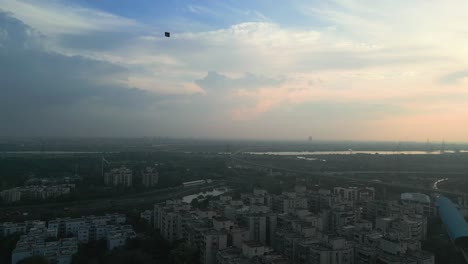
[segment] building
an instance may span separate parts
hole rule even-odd
[[[14,234],[24,234],[28,233],[31,229],[36,228],[45,228],[46,226],[46,222],[38,220],[29,220],[22,223],[16,223],[8,222],[0,223],[0,237],[3,237],[8,236]]]
[[[269,214],[251,214],[247,216],[247,225],[248,227],[250,240],[258,241],[266,245],[273,245],[274,233],[276,232],[277,224],[277,214],[267,213]]]
[[[111,171],[104,174],[104,181],[105,185],[111,186],[115,186],[128,187],[126,188],[132,187],[132,179],[133,175],[131,170],[125,167],[120,167],[122,168],[116,168],[111,170]]]
[[[227,248],[227,233],[224,231],[218,231],[213,229],[209,229],[201,233],[201,241],[199,241],[200,262],[204,264],[215,264],[218,251]]]
[[[6,190],[0,192],[0,196],[3,201],[8,203],[20,201],[22,199],[42,199],[54,198],[70,194],[72,189],[75,188],[75,184],[60,184],[58,185],[31,185],[22,187],[18,187]]]
[[[164,210],[165,211],[162,211],[161,217],[160,232],[163,238],[171,242],[173,242],[182,238],[182,234],[181,215],[177,212],[172,212]]]
[[[349,242],[343,238],[337,237],[331,237],[323,241],[315,241],[311,240],[298,243],[296,252],[295,257],[295,263],[306,264],[312,263],[341,264],[349,264],[354,263],[354,249],[353,244]]]
[[[213,228],[216,230],[221,231],[219,230],[224,230],[229,231],[234,228],[234,222],[231,220],[227,218],[223,217],[214,217],[212,218]]]
[[[77,218],[58,218],[54,220],[50,220],[48,223],[48,228],[56,229],[58,231],[58,235],[62,237],[69,236],[77,236],[81,232],[81,236],[84,240],[86,237],[86,232],[89,234],[89,239],[93,240],[97,240],[105,237],[105,227],[108,225],[120,225],[126,222],[126,216],[121,214],[108,214],[103,216],[89,216]],[[87,229],[88,231],[83,231]]]
[[[153,221],[154,221],[153,216],[154,218],[154,212],[151,210],[146,210],[140,213],[140,218],[145,220],[148,224],[152,225]]]
[[[236,227],[232,229],[231,229],[228,234],[228,245],[237,248],[241,249],[242,248],[242,244],[244,241],[248,241],[250,238],[250,233],[248,229],[241,227]]]
[[[434,264],[434,254],[421,250],[421,245],[419,241],[415,240],[406,240],[398,238],[398,235],[394,233],[390,233],[389,235],[382,238],[379,245],[378,249],[378,253],[376,257],[376,263],[405,263],[428,264]]]
[[[363,207],[362,214],[361,213],[362,218],[373,222],[378,218],[392,216],[394,205],[397,201],[387,200],[372,200],[366,202]]]
[[[15,264],[26,258],[34,256],[42,256],[46,258],[49,263],[69,264],[72,263],[72,257],[78,250],[78,242],[75,237],[71,238],[57,239],[53,235],[52,237],[46,228],[30,229],[29,234],[21,236],[21,237],[12,253],[12,264]]]
[[[21,193],[20,188],[12,188],[14,189],[5,190],[0,192],[0,197],[3,202],[9,203],[16,202],[21,200]]]
[[[158,229],[163,238],[171,242],[181,239],[184,237],[183,231],[185,227],[184,226],[187,222],[187,217],[191,217],[187,214],[190,214],[191,206],[182,202],[181,200],[169,200],[164,203],[160,204],[156,204],[154,208],[154,227]]]
[[[346,226],[353,225],[354,225],[357,220],[356,212],[355,212],[354,208],[347,207],[345,206],[341,206],[343,207],[338,207],[333,209],[331,212],[331,216],[330,218],[331,222],[329,226],[330,226],[330,231],[335,232],[341,232],[342,228]]]
[[[229,247],[225,249],[223,249],[218,251],[216,258],[216,263],[219,264],[251,264],[250,259],[242,255],[242,251],[238,248]]]
[[[319,189],[321,190],[311,192],[306,194],[308,206],[308,208],[311,212],[318,213],[324,210],[332,208],[335,204],[340,202],[338,195],[334,194],[331,190],[323,189]]]
[[[150,167],[146,167],[141,173],[142,177],[142,184],[147,187],[153,187],[157,185],[158,181],[158,173],[155,168]]]
[[[275,231],[275,235],[274,242],[273,246],[274,250],[284,256],[293,263],[295,263],[295,256],[296,258],[298,244],[303,241],[304,238],[299,234],[290,230],[284,229]]]
[[[462,242],[468,240],[468,224],[454,203],[449,199],[442,196],[436,197],[436,203],[439,215],[444,225],[451,240],[457,244]]]
[[[337,187],[332,190],[321,189],[316,192],[297,185],[294,192],[284,192],[280,195],[270,195],[263,189],[254,189],[253,193],[241,194],[241,200],[234,200],[229,196],[222,196],[216,200],[210,201],[209,208],[203,210],[195,209],[180,200],[172,200],[155,206],[153,216],[149,210],[141,213],[141,217],[149,221],[153,220],[155,228],[160,230],[162,236],[169,241],[182,240],[196,247],[200,254],[200,262],[206,264],[284,264],[288,263],[297,264],[405,263],[424,264],[432,264],[435,256],[421,250],[421,240],[426,239],[427,218],[414,209],[426,204],[404,196],[401,200],[374,200],[374,188],[351,187],[347,188]],[[190,183],[186,186],[195,186],[201,182]],[[124,243],[116,238],[116,246]],[[458,224],[463,230],[464,225]]]
[[[378,250],[376,248],[363,244],[356,244],[355,247],[355,264],[371,264],[376,263],[376,259],[378,254]]]
[[[205,180],[198,180],[194,181],[184,182],[182,183],[183,187],[190,187],[202,185],[206,184],[208,182]]]
[[[262,205],[266,204],[266,197],[264,196],[260,190],[254,190],[254,194],[246,193],[248,194],[243,193],[241,194],[241,198],[242,202],[246,205]]]
[[[27,230],[26,225],[23,223],[17,223],[5,222],[0,224],[0,234],[3,238],[4,237],[14,234],[25,234]]]
[[[128,239],[131,239],[136,237],[136,235],[131,225],[125,225],[121,226],[114,226],[109,230],[107,235],[106,238],[107,249],[110,251],[123,246],[127,243]]]
[[[272,208],[274,212],[279,213],[291,213],[295,211],[293,210],[300,209],[307,209],[308,207],[308,200],[306,196],[302,195],[297,195],[296,193],[292,192],[283,192],[283,194],[281,195],[277,195],[272,197]]]
[[[405,207],[406,211],[411,211],[417,214],[428,216],[430,216],[434,215],[435,211],[433,206],[432,205],[430,197],[427,195],[419,193],[402,193],[400,197],[400,201],[403,206]]]
[[[272,250],[261,243],[257,241],[251,241],[245,241],[242,245],[242,254],[247,257],[250,258],[266,255],[268,253]]]
[[[47,223],[47,228],[45,222],[37,220],[20,223],[0,223],[0,229],[3,234],[7,234],[20,233],[24,234],[17,243],[12,255],[12,263],[17,263],[23,259],[34,256],[43,256],[51,263],[68,264],[72,262],[72,256],[77,252],[79,243],[87,243],[94,240],[106,239],[109,250],[125,245],[127,240],[136,236],[131,225],[122,225],[126,220],[125,215],[119,214],[109,214],[102,216],[85,216],[78,218],[58,218]],[[61,237],[68,237],[64,239],[58,239]]]
[[[339,197],[341,201],[357,201],[358,199],[358,189],[355,187],[347,187],[349,188],[341,187],[334,187],[333,189],[333,193]]]
[[[421,215],[411,215],[403,214],[398,217],[392,218],[390,217],[380,218],[376,220],[376,228],[384,233],[397,232],[401,238],[406,239],[425,240],[427,236],[427,218]]]

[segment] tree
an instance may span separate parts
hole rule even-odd
[[[0,240],[0,263],[11,263],[11,256],[12,252],[15,247],[17,242],[19,239],[20,235],[18,234],[15,234],[4,237]]]
[[[91,241],[88,243],[80,245],[78,251],[73,257],[72,263],[75,264],[96,263],[100,263],[102,259],[103,259],[106,252],[106,241],[104,240],[99,240],[97,241]]]
[[[103,263],[116,264],[150,264],[154,263],[154,260],[151,255],[140,250],[134,250],[128,251],[130,250],[121,249],[123,250],[118,250],[114,251],[107,256],[105,258],[103,262]]]
[[[48,260],[45,257],[41,256],[33,256],[24,259],[18,262],[18,264],[48,264]]]
[[[171,252],[172,263],[177,264],[192,264],[199,263],[199,253],[198,249],[192,246],[187,242],[182,242],[184,243],[181,243],[174,249]]]

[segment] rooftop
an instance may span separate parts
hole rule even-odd
[[[430,203],[431,201],[428,195],[427,195],[420,193],[402,193],[400,197],[401,200],[405,200],[417,202],[424,203]]]
[[[249,240],[251,241],[245,241],[244,244],[249,247],[261,247],[264,245],[258,241],[254,240]]]
[[[442,221],[446,227],[450,239],[454,241],[459,238],[468,237],[468,225],[463,217],[458,210],[455,204],[449,199],[442,196],[436,197],[436,205],[438,209],[439,214]]]

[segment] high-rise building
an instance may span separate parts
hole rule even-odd
[[[248,220],[249,236],[251,240],[255,240],[260,242],[266,245],[273,245],[274,234],[276,230],[277,224],[277,214],[252,214],[248,216]]]
[[[122,168],[116,168],[111,170],[111,171],[104,174],[104,181],[105,185],[119,186],[128,187],[132,187],[132,171],[129,169],[125,167],[120,167]]]
[[[142,171],[142,184],[147,187],[152,187],[157,185],[158,181],[158,173],[155,168],[150,167],[146,167],[145,170]]]
[[[295,252],[294,257],[295,263],[318,263],[341,264],[349,264],[354,263],[354,251],[353,244],[340,237],[333,237],[331,238],[327,238],[325,241],[319,242],[311,240],[307,241],[302,241],[298,243],[295,248]]]
[[[206,264],[212,264],[216,263],[216,256],[219,250],[225,249],[227,246],[227,233],[223,230],[224,231],[219,231],[212,229],[206,231],[202,233],[202,238],[199,245],[200,255],[200,262]]]
[[[12,202],[16,202],[21,200],[21,193],[20,188],[12,188],[14,189],[5,190],[1,192],[0,193],[0,197],[4,202],[8,202],[8,203]]]

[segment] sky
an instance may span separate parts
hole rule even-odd
[[[322,140],[444,141],[468,141],[468,56],[467,1],[407,0],[318,0],[314,1],[296,0],[285,1],[249,0],[118,0],[0,0],[0,136],[130,137],[151,136],[164,136],[188,138],[281,139],[305,140],[309,137]],[[171,32],[171,38],[163,37],[166,30]]]

